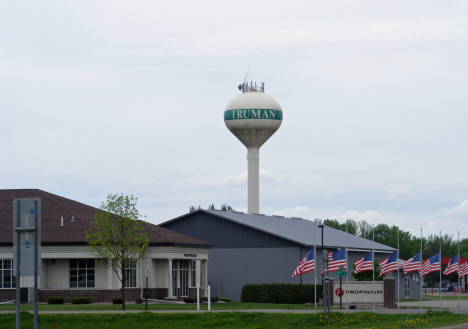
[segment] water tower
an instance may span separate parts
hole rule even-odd
[[[227,127],[247,148],[248,170],[248,213],[259,213],[259,149],[277,130],[280,126],[282,121],[282,109],[276,100],[264,93],[264,82],[257,88],[257,84],[249,83],[244,78],[244,83],[239,85],[238,89],[243,92],[231,100],[227,105],[224,112],[224,120]]]

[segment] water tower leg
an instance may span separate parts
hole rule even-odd
[[[259,147],[249,147],[248,150],[248,214],[255,213],[259,213]]]

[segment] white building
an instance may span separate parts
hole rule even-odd
[[[23,287],[33,287],[33,277],[23,277],[19,280],[13,276],[13,198],[41,198],[41,232],[42,236],[41,271],[39,282],[39,302],[45,302],[49,296],[58,296],[65,297],[65,302],[71,302],[72,297],[92,297],[93,302],[111,302],[113,297],[120,297],[121,283],[115,272],[105,266],[105,260],[97,258],[88,252],[84,234],[91,226],[97,209],[93,207],[37,189],[0,190],[0,302],[15,300],[15,286],[20,281]],[[148,280],[149,298],[158,299],[178,299],[195,296],[197,283],[201,285],[202,291],[207,287],[208,259],[210,244],[143,221],[142,223],[150,242],[147,252],[139,265],[127,270],[126,301],[134,301],[141,297],[141,288],[146,288],[145,268],[149,265],[150,275]]]

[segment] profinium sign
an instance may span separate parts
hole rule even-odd
[[[282,116],[282,111],[270,109],[234,109],[232,110],[228,110],[224,112],[224,120],[226,121],[230,120],[247,119],[259,119],[282,120],[283,114]]]
[[[353,281],[348,283],[348,288],[346,288],[346,283],[342,283],[342,300],[345,301],[348,297],[348,302],[353,303],[371,303],[375,300],[376,303],[384,303],[384,288],[383,281],[376,281],[374,285],[371,281]],[[335,292],[334,297],[334,303],[339,303],[339,294],[336,293],[340,287],[339,282],[334,282],[333,288]]]

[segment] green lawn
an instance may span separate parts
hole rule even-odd
[[[458,324],[468,322],[468,315],[429,311],[424,314],[380,314],[360,312],[348,314],[338,313],[332,313],[331,317],[325,321],[323,314],[278,314],[233,312],[213,313],[186,313],[180,314],[143,312],[139,313],[93,314],[43,314],[39,316],[43,328],[52,328],[55,321],[58,329],[99,328],[122,329],[136,328],[140,329],[155,328],[169,328],[173,329],[184,328],[248,328],[266,328],[270,329],[283,328],[308,328],[315,327],[331,329],[345,328],[349,329],[368,328],[378,329],[383,328],[431,328]],[[9,314],[0,314],[0,328],[15,328],[15,313]],[[22,312],[21,316],[22,322],[21,328],[31,328],[33,323],[33,317],[31,313]]]
[[[282,304],[260,303],[250,303],[233,302],[229,303],[211,303],[211,310],[232,310],[255,309],[305,309],[307,310],[314,309],[314,307],[307,307],[303,304]],[[102,310],[122,310],[122,305],[107,305],[101,304],[79,305],[65,304],[59,305],[39,304],[39,311],[84,311],[91,310],[95,311]],[[195,304],[148,304],[148,310],[197,310],[197,305]],[[145,310],[145,304],[126,304],[127,310]],[[0,305],[0,310],[16,310],[16,306],[13,304],[4,305]],[[33,311],[33,304],[25,304],[20,306],[22,311]],[[207,310],[208,308],[207,304],[200,304],[200,310]]]
[[[442,300],[458,300],[458,295],[443,295],[442,298]],[[423,294],[423,300],[424,298],[431,299],[435,299],[439,300],[440,298],[440,296],[439,295],[429,296],[431,295],[424,296]],[[460,300],[468,300],[468,296],[466,295],[461,295],[460,298]]]

